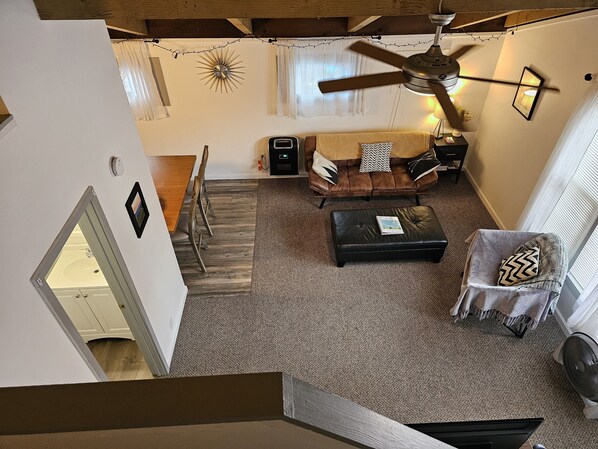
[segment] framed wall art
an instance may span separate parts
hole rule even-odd
[[[540,89],[536,88],[543,85],[544,79],[528,67],[524,67],[517,91],[513,103],[513,107],[526,118],[527,121],[531,120],[532,114],[537,103],[540,92]]]
[[[140,238],[147,223],[149,216],[150,215],[139,183],[136,182],[125,204],[126,209],[135,231],[138,238]]]

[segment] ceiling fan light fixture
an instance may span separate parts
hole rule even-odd
[[[403,84],[403,86],[412,93],[422,96],[434,96],[434,94],[428,91],[415,90],[412,85],[412,87],[411,87],[407,84]],[[422,89],[419,87],[417,87],[417,89]]]

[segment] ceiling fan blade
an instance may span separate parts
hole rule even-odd
[[[441,84],[433,82],[428,82],[429,86],[433,93],[434,93],[440,104],[448,121],[453,128],[463,131],[467,130],[465,126],[463,121],[459,115],[448,94],[444,86]]]
[[[464,55],[464,54],[477,47],[479,46],[477,45],[466,45],[459,48],[453,52],[448,56],[452,58],[453,59],[457,59]]]
[[[399,68],[401,69],[407,58],[404,57],[398,54],[387,50],[375,45],[369,44],[363,41],[358,41],[349,46],[349,49],[353,51]]]
[[[389,85],[400,84],[407,82],[405,75],[399,71],[365,75],[338,79],[334,80],[322,81],[318,83],[319,88],[322,93],[327,93],[376,87]]]
[[[561,91],[557,87],[541,85],[543,86],[537,86],[516,82],[501,80],[490,79],[478,77],[467,76],[463,75],[459,75],[459,78],[470,80],[477,81],[509,85],[535,88],[539,90],[545,90],[557,92],[557,93]]]

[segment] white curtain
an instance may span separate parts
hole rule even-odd
[[[598,130],[598,81],[595,75],[584,97],[568,122],[547,164],[519,222],[518,229],[523,230],[541,230],[577,169]],[[567,321],[567,326],[573,331],[583,331],[598,340],[598,270],[576,300],[577,308]]]
[[[517,226],[518,230],[531,231],[536,231],[540,230],[550,215],[569,182],[575,173],[579,164],[598,129],[598,81],[595,76],[580,104],[574,112],[565,127],[541,176],[529,200]]]
[[[150,54],[146,43],[141,41],[125,41],[113,44],[114,51],[120,71],[122,80],[135,120],[156,120],[168,117],[168,112],[161,99],[155,80],[150,62]]]
[[[318,82],[322,80],[348,77],[361,74],[363,70],[363,59],[359,54],[347,50],[348,45],[352,42],[344,39],[313,47],[300,48],[299,46],[306,45],[307,41],[278,41],[287,45],[295,43],[297,47],[279,46],[277,55],[278,79],[278,115],[296,118],[335,115],[339,116],[361,114],[365,112],[364,90],[333,93],[323,95],[318,88]],[[310,41],[315,45],[319,41]]]

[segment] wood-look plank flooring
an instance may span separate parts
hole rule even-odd
[[[126,380],[150,379],[154,378],[136,342],[131,340],[111,338],[113,339],[104,339],[94,340],[87,343],[88,346],[107,376],[111,381]]]
[[[210,236],[203,227],[203,222],[199,216],[198,224],[202,230],[204,240],[209,248],[200,252],[208,273],[202,273],[188,241],[177,242],[173,244],[185,283],[189,290],[187,297],[229,296],[250,295],[251,289],[256,220],[257,194],[258,180],[224,180],[222,181],[207,181],[206,186],[215,214],[214,218],[208,212],[208,219],[214,235]],[[183,213],[189,209],[186,205]]]

